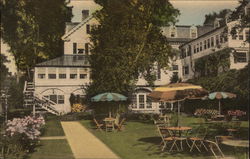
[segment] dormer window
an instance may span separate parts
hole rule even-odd
[[[89,54],[89,47],[88,43],[73,43],[73,54]]]
[[[173,25],[170,29],[170,37],[177,37],[177,33],[175,25],[174,27]]]
[[[197,28],[194,26],[193,25],[190,29],[190,36],[192,39],[197,38]]]

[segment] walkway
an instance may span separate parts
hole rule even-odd
[[[61,124],[65,133],[67,139],[75,158],[78,159],[119,159],[119,157],[111,151],[108,147],[92,134],[84,127],[78,122],[61,122]]]

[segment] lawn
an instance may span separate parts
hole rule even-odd
[[[33,153],[29,154],[30,155],[25,158],[29,159],[74,159],[73,155],[69,146],[67,142],[67,140],[42,140],[38,145]]]
[[[63,136],[65,135],[63,129],[61,125],[60,120],[58,116],[48,114],[45,119],[46,125],[45,123],[45,128],[42,134],[42,136]]]
[[[193,158],[200,159],[208,159],[212,158],[212,154],[202,154],[197,152],[191,153],[187,151],[180,153],[175,153],[161,152],[159,145],[161,140],[155,126],[151,123],[147,122],[133,121],[128,121],[125,126],[125,130],[121,132],[108,133],[104,132],[100,132],[93,129],[92,121],[86,120],[82,120],[81,123],[87,128],[96,136],[115,152],[118,155],[123,159],[133,159],[137,158],[150,159],[160,159],[164,158],[173,159],[178,159],[182,158],[189,159]],[[236,149],[226,146],[221,146],[222,150],[226,156],[235,156],[240,159],[245,159],[246,155],[245,150],[240,148]],[[197,127],[199,124],[200,119],[192,117],[183,117],[180,124],[188,126]],[[241,127],[244,131],[248,131],[248,125],[244,123],[243,125],[247,127]],[[247,132],[246,133],[243,135],[247,135]]]

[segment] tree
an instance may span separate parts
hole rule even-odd
[[[250,20],[250,13],[249,11],[250,9],[245,10],[245,8],[248,4],[249,7],[249,1],[247,0],[246,0],[239,1],[240,5],[232,12],[231,17],[232,20],[239,20],[239,24],[235,25],[231,30],[231,34],[234,35],[238,34],[237,33],[237,31],[242,31],[243,28],[249,28],[250,26],[249,22]],[[245,40],[248,42],[250,42],[250,38],[249,37]]]
[[[3,39],[10,47],[10,52],[13,53],[18,70],[25,71],[30,75],[29,72],[30,70],[36,63],[46,59],[53,58],[59,56],[63,53],[63,43],[61,37],[64,33],[65,26],[65,22],[70,21],[72,16],[71,9],[66,6],[65,0],[52,0],[54,1],[46,0],[6,0],[1,2],[1,34]]]
[[[102,6],[101,10],[96,12],[94,16],[100,24],[92,29],[91,36],[91,41],[93,45],[91,50],[90,61],[92,72],[91,77],[93,81],[91,85],[88,87],[87,94],[94,95],[103,92],[116,92],[126,94],[130,92],[139,76],[143,76],[150,83],[155,80],[156,75],[155,70],[158,68],[167,68],[170,58],[174,55],[171,51],[171,47],[167,42],[166,38],[161,33],[161,26],[176,22],[176,18],[179,13],[167,0],[130,0],[126,1],[108,0],[103,1],[99,0],[95,1]]]
[[[5,64],[6,63],[10,61],[8,61],[6,56],[2,54],[0,54],[0,69],[1,67],[0,79],[1,81],[5,81],[6,77],[9,75],[9,71]],[[1,83],[1,87],[2,89],[2,85]]]
[[[203,25],[214,25],[214,21],[216,18],[220,18],[225,19],[227,14],[231,12],[231,10],[229,9],[224,9],[222,10],[218,13],[215,12],[208,14],[205,15],[205,19],[203,23]]]

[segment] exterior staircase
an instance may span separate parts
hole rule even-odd
[[[61,113],[57,110],[55,109],[56,103],[52,101],[47,98],[46,98],[41,95],[33,93],[35,92],[34,82],[29,82],[25,81],[24,90],[23,92],[24,96],[24,107],[33,107],[34,105],[36,111],[46,110],[48,112],[59,116]]]

